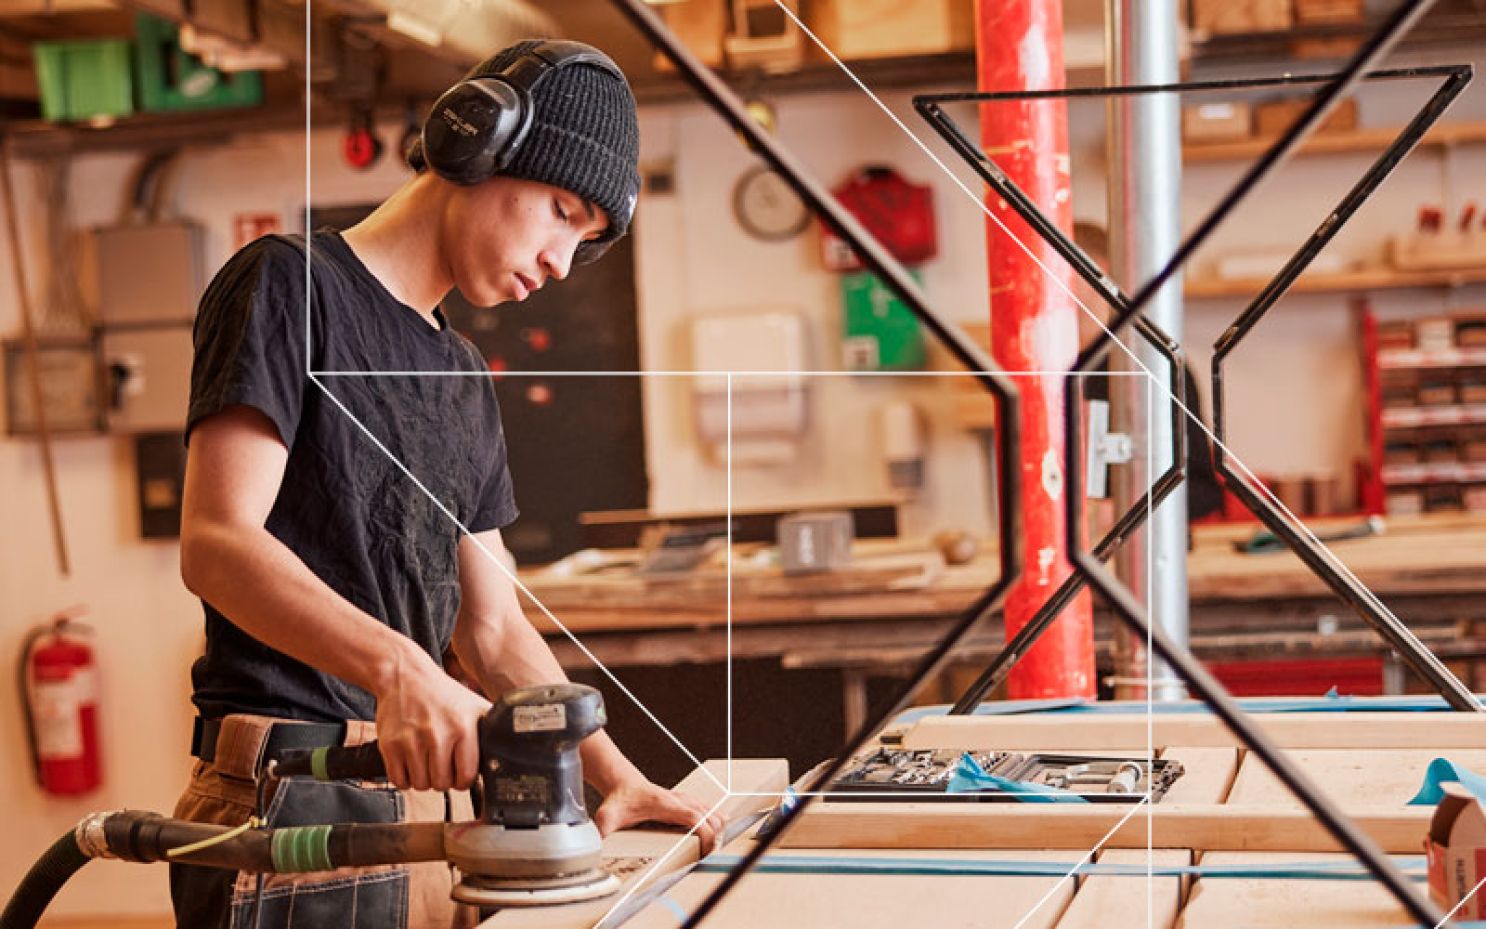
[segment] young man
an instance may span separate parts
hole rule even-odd
[[[488,695],[565,677],[545,642],[524,617],[511,579],[491,555],[501,551],[500,530],[517,518],[495,393],[475,347],[449,328],[437,305],[454,286],[479,306],[521,299],[626,232],[638,190],[636,105],[621,74],[594,50],[571,43],[524,43],[505,49],[472,71],[529,91],[530,124],[500,168],[451,177],[436,157],[364,221],[340,235],[320,231],[306,244],[288,236],[260,239],[233,256],[206,290],[197,319],[181,544],[182,576],[206,610],[207,651],[193,668],[197,766],[175,815],[237,825],[254,812],[254,777],[284,749],[378,740],[395,792],[294,780],[280,783],[266,806],[271,825],[443,818],[446,795],[461,819],[470,817],[464,793],[477,772],[476,724],[490,703],[446,674],[440,662],[448,649]],[[261,925],[345,925],[353,912],[358,926],[447,925],[453,914],[448,869],[437,864],[267,878],[172,865],[172,892],[181,926],[238,926],[259,897]],[[647,819],[693,826],[709,848],[721,823],[698,804],[650,783],[600,731],[581,747],[586,778],[605,798],[594,819],[604,833]]]

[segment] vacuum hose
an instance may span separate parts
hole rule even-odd
[[[0,917],[0,929],[8,929],[35,926],[52,899],[71,876],[91,859],[79,848],[73,832],[68,832],[58,839],[35,863],[23,879]]]
[[[284,873],[329,870],[341,867],[445,860],[444,823],[345,824],[259,829],[234,828],[167,818],[153,812],[125,811],[89,814],[70,832],[58,839],[29,871],[0,915],[0,929],[32,929],[63,884],[93,857],[106,857],[138,862],[170,861],[248,872]]]

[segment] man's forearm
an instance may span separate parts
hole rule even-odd
[[[513,601],[505,607],[500,618],[479,619],[462,614],[455,636],[456,653],[468,671],[474,675],[492,699],[508,689],[565,681],[567,677],[549,646]],[[585,740],[580,748],[586,780],[605,795],[624,784],[644,776],[621,752],[607,733],[601,730]]]
[[[381,691],[411,663],[432,661],[417,645],[353,605],[323,582],[287,547],[263,528],[213,524],[189,527],[182,540],[182,574],[188,587],[255,639],[310,666],[376,694]]]

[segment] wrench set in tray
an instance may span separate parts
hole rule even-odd
[[[831,800],[888,800],[887,794],[901,795],[901,799],[983,802],[1002,802],[1023,800],[1016,791],[991,787],[951,792],[948,788],[964,754],[968,754],[985,774],[1020,784],[1066,791],[1092,802],[1134,802],[1149,793],[1155,803],[1183,773],[1183,766],[1175,760],[992,751],[880,749],[856,759],[828,789]]]

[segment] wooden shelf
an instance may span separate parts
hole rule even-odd
[[[1401,271],[1385,268],[1373,268],[1337,274],[1303,276],[1290,288],[1289,293],[1342,293],[1377,290],[1431,287],[1453,287],[1486,282],[1486,267],[1446,271]],[[1189,279],[1184,292],[1189,299],[1252,298],[1268,283],[1267,279],[1199,279]]]
[[[961,87],[969,91],[975,87],[975,56],[973,50],[933,54],[850,60],[845,63],[866,85],[875,89],[916,89],[934,86]],[[746,96],[760,94],[775,95],[829,91],[861,92],[836,63],[810,60],[795,70],[778,74],[766,74],[755,70],[719,72],[722,79]],[[636,75],[631,83],[639,104],[689,102],[700,98],[678,74],[666,72],[652,76]]]
[[[1343,132],[1319,133],[1311,137],[1299,151],[1300,155],[1334,154],[1360,152],[1381,153],[1399,135],[1400,128],[1370,128]],[[1186,163],[1195,163],[1250,159],[1256,159],[1273,145],[1275,140],[1255,138],[1232,142],[1183,145],[1183,152]],[[1419,145],[1439,147],[1458,144],[1486,142],[1486,122],[1463,122],[1436,126],[1420,141]]]

